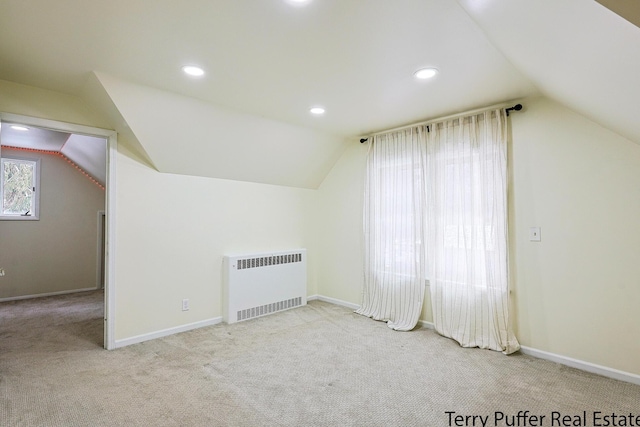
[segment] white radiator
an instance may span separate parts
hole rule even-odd
[[[229,324],[300,306],[306,305],[307,285],[306,260],[306,249],[299,249],[290,251],[223,257],[223,320]]]

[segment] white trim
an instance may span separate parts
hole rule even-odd
[[[529,347],[521,346],[521,353],[534,357],[547,360],[592,373],[622,381],[640,385],[640,375],[618,370],[600,365],[536,349]],[[345,301],[316,294],[307,297],[307,301],[318,300],[355,309],[360,308],[357,304],[350,303]],[[431,322],[420,320],[417,322],[422,326],[429,329],[435,329],[434,324]]]
[[[119,348],[167,336],[204,327],[216,325],[222,322],[222,316],[214,318],[170,328],[145,334],[139,335],[132,337],[115,341],[115,348]]]
[[[600,375],[622,381],[640,385],[640,375],[618,370],[611,368],[576,359],[524,346],[521,346],[521,353],[538,358],[551,361],[592,373]]]
[[[96,289],[102,289],[103,282],[102,281],[102,270],[104,265],[106,273],[106,266],[104,264],[103,253],[102,249],[106,239],[106,214],[105,210],[97,211],[97,249],[96,262],[97,266],[96,277]],[[104,216],[105,234],[105,239],[103,240],[102,226],[103,222],[103,218]]]
[[[0,112],[0,117],[2,122],[17,123],[47,129],[91,136],[95,136],[107,138],[113,134],[115,134],[115,131],[106,129],[59,121],[16,114]]]
[[[100,137],[107,139],[107,172],[105,198],[105,208],[107,215],[107,225],[106,236],[107,246],[106,250],[105,287],[105,303],[104,348],[109,349],[115,348],[115,276],[115,246],[116,226],[115,222],[116,178],[117,138],[117,133],[111,130],[52,120],[9,113],[0,112],[0,122],[10,122],[71,133]]]
[[[25,295],[12,297],[0,298],[0,302],[5,302],[19,300],[30,299],[44,297],[54,296],[75,293],[92,291],[96,291],[96,287],[90,288],[85,288],[69,290],[52,292],[43,293],[30,295]]]
[[[360,309],[360,305],[352,303],[342,300],[324,296],[318,294],[307,297],[307,301],[318,300],[329,303],[346,307],[355,310]]]
[[[435,328],[434,323],[423,320],[418,320],[418,324],[419,324],[423,327],[430,329],[435,330]]]
[[[117,135],[114,131],[108,138],[107,166],[106,189],[105,193],[106,227],[105,234],[106,238],[105,259],[105,302],[104,347],[108,350],[116,348],[115,343],[116,283],[115,276],[116,266],[115,262],[116,234],[116,179]]]

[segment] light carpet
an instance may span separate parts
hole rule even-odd
[[[102,350],[102,291],[0,303],[0,426],[428,426],[435,427],[458,425],[452,417],[468,415],[487,416],[486,425],[508,425],[505,419],[496,423],[495,414],[516,415],[519,410],[546,416],[539,425],[552,426],[553,412],[576,418],[586,411],[588,427],[593,425],[593,413],[640,414],[640,386],[609,379],[524,355],[509,356],[486,350],[466,349],[426,328],[407,332],[394,332],[381,323],[352,313],[349,309],[317,301],[296,309],[232,325],[216,325],[111,351]],[[475,425],[483,425],[478,417]]]

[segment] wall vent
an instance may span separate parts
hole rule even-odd
[[[291,308],[297,307],[302,305],[302,298],[300,297],[290,299],[268,304],[237,311],[237,321],[247,320],[253,318],[262,316]]]
[[[291,253],[293,254],[274,255],[261,257],[251,258],[237,259],[237,270],[252,268],[256,268],[268,266],[285,264],[297,262],[302,262],[302,253]]]

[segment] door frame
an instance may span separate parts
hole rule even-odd
[[[110,350],[115,348],[115,260],[116,222],[115,218],[116,198],[116,169],[117,147],[117,132],[111,130],[88,126],[10,113],[0,112],[0,122],[16,123],[53,130],[107,139],[106,156],[107,166],[105,196],[106,229],[105,236],[106,243],[105,256],[105,287],[104,310],[104,348]]]
[[[106,285],[106,266],[105,262],[106,254],[106,213],[104,209],[97,212],[97,259],[96,286],[97,290],[103,289]]]

